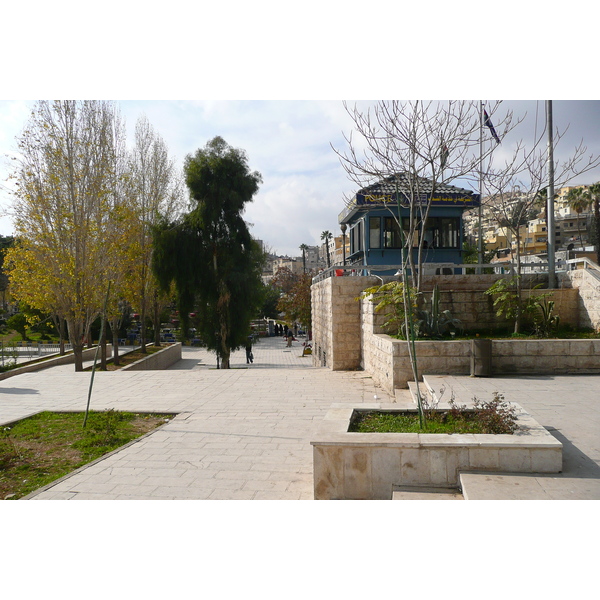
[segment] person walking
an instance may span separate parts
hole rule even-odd
[[[249,335],[247,339],[245,348],[246,352],[246,356],[247,364],[249,364],[253,363],[252,342],[252,335]]]
[[[288,329],[286,333],[287,337],[287,347],[291,347],[292,345],[293,337],[293,333],[292,329]]]

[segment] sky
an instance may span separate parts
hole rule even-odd
[[[115,100],[126,123],[128,143],[133,143],[133,129],[138,118],[145,115],[158,134],[165,140],[171,156],[180,169],[186,155],[193,153],[218,134],[231,145],[246,151],[250,169],[261,173],[263,181],[253,201],[246,206],[245,218],[251,225],[252,234],[278,255],[299,256],[299,244],[318,245],[324,229],[339,235],[338,214],[344,209],[344,197],[353,195],[357,187],[349,179],[332,147],[343,150],[348,147],[343,135],[352,132],[353,123],[340,100]],[[582,140],[589,153],[600,157],[600,101],[553,101],[554,126],[565,133],[554,152],[558,160],[565,159]],[[13,233],[10,211],[12,182],[7,179],[11,162],[8,157],[16,155],[16,139],[25,124],[34,101],[1,100],[0,109],[0,234],[9,235]],[[528,142],[533,138],[536,115],[539,128],[545,121],[545,101],[504,101],[498,114],[511,110],[526,121],[495,151],[499,158],[509,154],[518,138]],[[591,183],[600,180],[600,167],[575,179],[572,183]],[[366,109],[375,102],[362,100],[357,105]]]

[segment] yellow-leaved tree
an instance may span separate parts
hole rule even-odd
[[[75,370],[83,370],[82,353],[93,322],[101,312],[109,281],[115,278],[115,270],[124,268],[124,249],[119,242],[127,212],[124,196],[116,193],[120,188],[117,180],[125,175],[118,169],[119,153],[123,151],[124,130],[114,104],[102,101],[38,101],[28,123],[18,139],[19,155],[15,171],[16,189],[14,202],[16,243],[8,252],[5,260],[14,296],[35,308],[52,313],[65,320],[75,357]]]

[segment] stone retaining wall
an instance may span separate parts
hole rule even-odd
[[[600,332],[600,281],[585,269],[578,269],[559,274],[559,283],[565,288],[572,288],[578,290],[578,318],[580,327],[588,327]]]
[[[540,375],[578,373],[600,373],[600,339],[574,340],[570,339],[558,340],[521,340],[504,339],[491,341],[491,375],[532,374]],[[408,382],[414,380],[406,341],[394,339],[384,334],[373,334],[365,345],[366,350],[363,367],[384,390],[393,395],[395,388],[408,388]],[[415,341],[415,345],[420,377],[424,374],[471,375],[471,340],[425,341]]]
[[[373,277],[331,277],[315,284],[311,287],[313,351],[313,365],[318,366],[326,366],[334,370],[354,370],[360,368],[361,344],[361,315],[360,304],[356,299],[364,289],[380,283],[380,279]]]
[[[0,374],[0,381],[10,377],[25,373],[33,372],[48,368],[53,366],[74,363],[74,355],[72,352],[61,356],[58,354],[51,358],[49,357],[44,360],[30,364],[26,364],[20,367],[15,368]],[[83,361],[94,359],[96,347],[83,350]],[[107,347],[107,358],[112,357],[112,345],[108,344]]]
[[[494,298],[484,294],[477,290],[463,290],[447,289],[440,291],[440,310],[449,310],[454,318],[460,319],[465,330],[479,330],[508,327],[513,325],[504,318],[496,315],[497,310],[493,304]],[[580,307],[578,301],[579,293],[577,289],[570,289],[557,289],[552,291],[552,297],[547,299],[554,302],[554,314],[560,314],[560,323],[578,327]],[[523,298],[542,295],[549,291],[542,289],[534,290],[524,289]],[[430,308],[431,294],[426,294],[426,308]]]
[[[161,350],[122,368],[123,371],[128,370],[136,371],[145,370],[163,370],[168,368],[177,362],[182,359],[182,344],[179,342],[162,349]]]
[[[413,379],[406,342],[392,338],[384,333],[383,326],[386,316],[375,312],[373,303],[367,300],[356,301],[364,289],[382,283],[379,277],[331,277],[312,285],[313,337],[313,364],[337,370],[365,369],[379,385],[392,394],[395,388],[405,388]],[[539,374],[580,372],[585,373],[600,373],[600,340],[495,340],[492,346],[492,373]],[[454,287],[441,290],[441,310],[449,309],[455,317],[461,319],[466,330],[485,329],[501,325],[510,326],[509,322],[496,316],[491,298],[482,294],[499,276],[474,275],[470,276],[439,276],[434,279],[441,285]],[[596,282],[590,274],[582,270],[560,275],[559,283],[563,287],[552,291],[555,310],[561,317],[561,323],[576,326],[591,326],[600,328],[600,293],[592,286]],[[420,373],[470,375],[470,341],[449,341],[439,342],[417,341],[416,345]],[[525,285],[532,287],[538,281],[534,278],[524,278]],[[468,280],[482,289],[464,289]],[[525,291],[525,293],[542,294],[545,290]],[[426,292],[426,303],[430,302],[430,294]]]

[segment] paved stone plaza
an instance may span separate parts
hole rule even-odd
[[[96,372],[91,407],[94,411],[112,408],[131,411],[179,413],[164,427],[30,496],[36,499],[313,499],[313,487],[311,438],[322,425],[325,414],[332,403],[360,404],[373,401],[375,394],[381,402],[393,401],[363,371],[341,372],[312,366],[311,356],[302,357],[301,341],[286,349],[283,338],[265,338],[254,346],[254,365],[246,365],[244,350],[232,354],[232,370],[217,370],[214,356],[199,348],[183,348],[183,359],[167,371]],[[560,476],[539,478],[544,481],[535,483],[538,498],[571,499],[600,497],[600,376],[578,376],[475,379],[467,377],[447,377],[444,381],[460,394],[488,394],[494,388],[504,392],[507,400],[517,401],[556,436],[565,446],[565,470]],[[14,377],[0,382],[0,423],[6,423],[45,410],[85,410],[90,373],[74,373],[72,364]],[[514,482],[494,482],[492,476],[480,497],[501,497],[515,487]],[[398,403],[411,403],[408,393],[400,391],[395,398]]]

